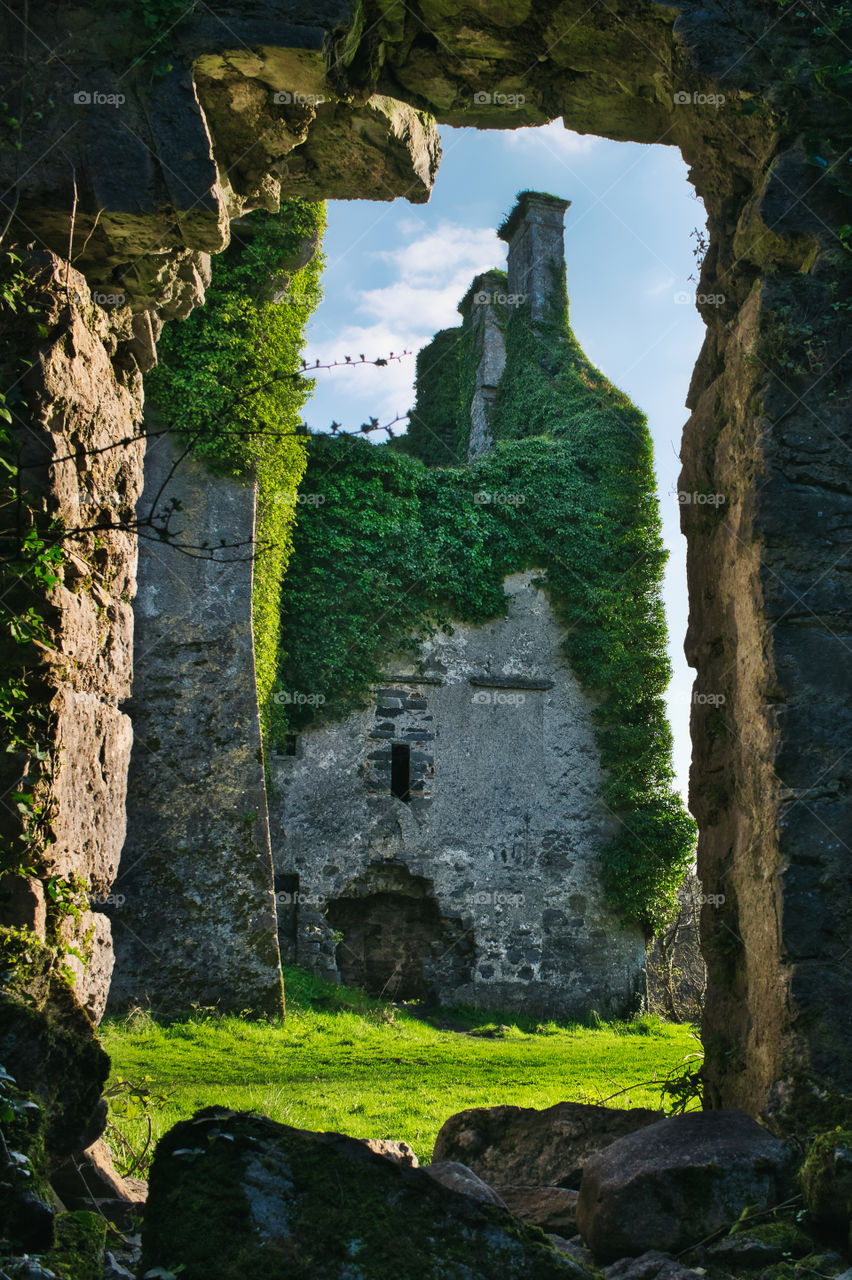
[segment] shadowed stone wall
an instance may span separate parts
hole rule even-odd
[[[498,311],[506,296],[506,276],[500,272],[486,272],[477,276],[459,307],[465,323],[469,328],[476,360],[475,382],[470,409],[470,430],[467,461],[472,462],[487,452],[494,445],[489,421],[506,361],[505,341]]]
[[[163,498],[180,502],[177,542],[237,546],[210,560],[155,540],[140,540],[139,589],[136,602],[135,679],[130,710],[135,731],[129,779],[128,828],[112,909],[117,964],[109,997],[113,1008],[149,1000],[157,1010],[187,1009],[193,1002],[276,1013],[283,1007],[251,625],[254,488],[230,478],[212,478],[203,464],[186,458],[170,479]],[[152,503],[179,455],[179,447],[164,435],[149,442],[140,514]]]

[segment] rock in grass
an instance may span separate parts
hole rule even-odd
[[[598,1261],[607,1262],[656,1250],[677,1254],[721,1228],[732,1226],[747,1207],[768,1208],[783,1201],[792,1189],[792,1163],[789,1149],[743,1112],[731,1110],[695,1112],[669,1118],[620,1139],[586,1163],[578,1203],[578,1229]]]
[[[418,1167],[419,1163],[417,1156],[412,1147],[405,1141],[384,1139],[358,1139],[374,1153],[398,1160],[413,1167]]]
[[[546,1232],[569,1238],[576,1234],[576,1221],[578,1192],[566,1188],[543,1186],[516,1186],[508,1185],[493,1188],[512,1213],[523,1221],[539,1227]]]
[[[209,1108],[170,1130],[159,1143],[151,1172],[140,1275],[157,1268],[180,1271],[181,1280],[387,1280],[495,1280],[589,1280],[591,1272],[552,1248],[542,1233],[519,1222],[498,1206],[483,1204],[437,1183],[427,1172],[371,1152],[362,1142],[342,1135],[302,1131],[253,1114]]]
[[[507,1105],[470,1109],[451,1116],[438,1132],[433,1155],[434,1161],[457,1161],[465,1164],[491,1185],[558,1186],[577,1190],[586,1160],[617,1139],[664,1118],[661,1111],[640,1108],[628,1110],[568,1102],[563,1102],[542,1110]]]
[[[445,1186],[482,1203],[497,1205],[505,1209],[507,1207],[501,1197],[493,1189],[466,1166],[457,1162],[434,1162],[424,1169],[429,1176]]]

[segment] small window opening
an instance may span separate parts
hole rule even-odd
[[[276,746],[275,753],[280,756],[286,756],[295,757],[298,753],[298,735],[293,732],[286,732],[283,737]]]
[[[280,899],[282,905],[290,905],[298,899],[300,879],[298,874],[290,873],[276,873],[274,877],[274,886],[276,897]]]
[[[391,771],[391,794],[405,802],[410,802],[411,797],[410,752],[410,746],[406,744],[392,744]]]

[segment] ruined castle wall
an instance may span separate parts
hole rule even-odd
[[[135,675],[131,712],[135,737],[129,777],[128,828],[112,910],[117,962],[110,997],[112,1008],[149,999],[157,1010],[186,1009],[193,1003],[280,1013],[282,998],[251,625],[254,517],[253,486],[226,477],[212,478],[202,462],[185,457],[168,482],[161,501],[180,503],[175,543],[232,547],[211,560],[155,539],[140,540],[139,589],[136,602]],[[179,456],[179,446],[168,436],[150,441],[140,513],[146,513]]]
[[[507,578],[508,617],[482,626],[458,624],[452,636],[439,635],[424,646],[425,676],[415,679],[398,666],[371,705],[340,722],[301,733],[295,757],[273,757],[270,818],[281,918],[300,896],[288,957],[328,975],[336,960],[346,967],[347,933],[336,951],[330,933],[342,901],[396,893],[398,898],[432,895],[444,923],[433,953],[423,959],[432,998],[568,1016],[621,1013],[634,1002],[644,962],[644,942],[637,928],[625,928],[603,900],[595,854],[614,827],[598,796],[600,766],[591,723],[592,706],[560,653],[562,634],[543,591],[533,585],[534,570]],[[391,795],[393,746],[411,747],[411,802]],[[470,955],[469,973],[459,963],[459,955]]]
[[[850,1097],[852,1029],[836,1012],[849,1004],[852,897],[848,891],[849,717],[846,693],[848,601],[842,578],[847,496],[848,376],[844,371],[843,292],[851,268],[837,231],[848,218],[833,164],[816,170],[798,139],[833,136],[843,106],[834,89],[808,73],[825,52],[805,11],[767,28],[765,6],[740,0],[724,12],[701,1],[592,10],[580,0],[465,7],[425,0],[418,9],[362,22],[364,7],[349,0],[307,5],[262,4],[225,20],[207,9],[173,34],[179,70],[164,77],[140,76],[121,116],[110,106],[70,114],[80,85],[107,91],[126,83],[125,11],[85,10],[73,31],[55,3],[29,5],[31,37],[12,10],[0,17],[2,55],[10,84],[29,71],[35,103],[17,148],[1,149],[14,239],[28,244],[34,235],[64,255],[72,229],[74,262],[90,283],[122,287],[133,300],[138,341],[154,341],[153,308],[184,314],[197,287],[201,257],[225,243],[225,215],[287,193],[286,160],[316,118],[304,106],[274,102],[278,91],[390,93],[453,124],[503,128],[562,117],[569,127],[620,139],[680,146],[709,212],[710,248],[702,268],[701,294],[725,297],[721,307],[703,306],[709,336],[694,376],[683,488],[726,493],[723,518],[702,524],[685,508],[692,613],[689,652],[698,669],[698,690],[727,697],[722,722],[696,712],[692,804],[702,828],[698,867],[707,895],[726,895],[726,918],[704,920],[710,975],[705,1031],[711,1103],[741,1106],[795,1124],[785,1100],[799,1091],[812,1113],[834,1095]],[[90,811],[85,804],[68,820],[69,848],[84,848]],[[351,197],[386,198],[389,186],[371,169]],[[92,669],[92,698],[108,702],[108,676]],[[125,746],[106,753],[118,789]],[[200,57],[214,60],[207,78],[199,65],[194,80],[187,66]],[[38,65],[29,50],[50,47],[58,55]],[[92,744],[80,741],[81,769],[90,769]],[[336,122],[324,132],[327,153],[336,150]],[[34,334],[29,348],[37,360],[46,342]],[[66,370],[75,356],[70,349],[56,355]],[[507,112],[506,94],[524,104]]]
[[[546,318],[548,306],[552,301],[564,274],[563,221],[569,201],[539,193],[526,193],[521,196],[518,206],[499,233],[509,246],[507,293],[515,299],[518,305],[525,303],[529,306],[531,320],[535,323]]]

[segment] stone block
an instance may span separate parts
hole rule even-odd
[[[792,1190],[792,1161],[790,1149],[742,1112],[734,1111],[693,1112],[665,1119],[621,1138],[590,1159],[584,1168],[578,1204],[578,1228],[597,1260],[605,1262],[654,1250],[678,1253],[720,1230],[734,1226],[745,1208],[768,1208],[782,1202]]]

